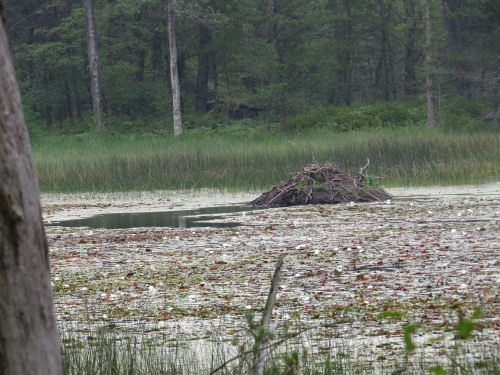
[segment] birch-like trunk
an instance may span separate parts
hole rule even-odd
[[[178,61],[175,28],[175,11],[171,0],[166,0],[168,16],[168,33],[170,53],[170,70],[172,91],[173,109],[174,135],[178,136],[182,134],[181,99],[180,86],[179,80],[178,67],[177,59]]]
[[[0,16],[0,375],[58,375],[63,373],[59,341],[53,305],[50,274],[48,248],[42,221],[39,193],[31,157],[31,148],[22,110],[20,95],[10,54],[2,18]]]
[[[93,110],[93,117],[94,129],[98,129],[102,127],[102,94],[100,80],[100,70],[97,38],[94,13],[94,0],[84,0],[85,13],[87,37],[88,57],[91,82],[91,90]]]
[[[426,83],[427,109],[427,124],[430,128],[436,125],[435,112],[433,94],[433,82],[431,68],[432,61],[431,42],[431,36],[432,28],[430,12],[431,10],[432,0],[427,0],[426,3],[426,57],[425,61]]]

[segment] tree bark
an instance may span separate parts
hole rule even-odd
[[[86,23],[87,37],[88,57],[91,82],[91,90],[93,109],[93,117],[94,129],[98,129],[102,128],[102,95],[100,79],[100,70],[99,61],[98,46],[94,14],[94,0],[84,0],[85,15]]]
[[[392,4],[389,2],[387,3],[382,0],[377,0],[376,2],[379,16],[380,18],[380,38],[381,51],[380,60],[377,69],[377,74],[381,75],[380,69],[383,69],[383,95],[384,101],[390,101],[391,97],[390,70],[391,69],[389,60],[390,46],[390,37],[388,28],[391,21]],[[379,86],[381,80],[380,75],[377,79],[377,86]]]
[[[384,25],[382,29],[382,59],[384,71],[384,100],[386,101],[390,101],[390,91],[389,76],[388,53],[388,40],[386,26]]]
[[[270,0],[270,12],[272,23],[272,27],[271,31],[272,35],[272,42],[273,48],[278,58],[279,70],[277,74],[277,78],[279,79],[279,83],[283,83],[285,78],[283,73],[284,63],[283,54],[281,50],[279,45],[278,34],[278,22],[277,7],[276,0]],[[285,89],[281,86],[278,93],[279,108],[281,128],[282,132],[286,132],[287,128],[287,105],[285,95]]]
[[[494,90],[493,97],[494,101],[493,108],[494,113],[493,116],[493,121],[497,127],[499,123],[500,113],[500,77],[496,77],[494,83]]]
[[[403,99],[406,100],[415,95],[416,73],[416,65],[418,58],[417,44],[418,30],[418,23],[420,20],[421,11],[417,11],[417,4],[415,0],[409,0],[405,2],[405,13],[406,23],[409,24],[409,28],[406,34],[404,64]]]
[[[168,33],[170,53],[170,71],[172,91],[173,109],[174,135],[178,136],[182,134],[181,99],[179,76],[177,62],[177,52],[175,28],[175,11],[171,0],[166,0],[168,16]]]
[[[431,10],[432,0],[427,0],[426,3],[426,59],[425,63],[426,81],[427,112],[427,124],[429,127],[433,127],[436,125],[434,104],[433,95],[433,83],[431,69],[432,59],[431,42],[431,38],[432,26],[430,12]]]
[[[31,158],[31,148],[22,110],[20,95],[8,47],[6,35],[3,23],[0,18],[0,375],[57,375],[63,373],[62,360],[51,292],[48,247],[42,221],[38,187]]]
[[[351,53],[353,46],[353,30],[352,19],[351,4],[349,0],[344,0],[344,7],[346,11],[346,42],[345,53],[343,57],[344,63],[342,69],[342,87],[341,87],[344,104],[348,106],[352,105],[352,58]]]

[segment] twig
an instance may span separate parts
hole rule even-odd
[[[312,155],[313,163],[317,164],[318,162],[316,158],[315,157],[314,152],[312,152]]]
[[[268,332],[269,323],[274,305],[280,281],[281,272],[284,261],[284,255],[281,255],[277,263],[273,277],[271,282],[271,286],[264,310],[261,318],[260,327],[264,332]],[[256,352],[253,365],[253,369],[257,375],[262,375],[263,373],[267,350],[265,348],[268,342],[268,338],[264,336],[260,341],[257,341]]]
[[[367,162],[365,166],[361,168],[360,169],[359,175],[362,176],[363,176],[363,172],[365,168],[366,169],[369,165],[370,163],[370,159],[368,158],[367,157]]]
[[[342,320],[340,321],[334,322],[326,324],[322,324],[318,326],[313,326],[304,328],[280,340],[266,346],[263,349],[267,350],[280,345],[287,341],[296,337],[306,332],[314,329],[323,328],[331,328],[343,325],[351,322],[348,320]],[[245,356],[254,352],[254,349],[249,349],[249,350],[242,352],[236,356],[226,361],[210,372],[209,375],[212,375],[226,367],[230,363]]]
[[[219,366],[215,369],[210,372],[209,375],[212,375],[226,367],[228,364],[242,357],[252,353],[254,352],[254,349],[249,349],[226,361]],[[286,337],[281,340],[277,341],[262,348],[262,349],[267,350],[280,345],[285,342],[313,328],[308,328],[290,335]]]
[[[266,203],[266,206],[268,206],[274,201],[281,196],[287,192],[293,189],[294,187],[294,185],[290,186],[289,186],[285,189],[279,194],[272,199]]]

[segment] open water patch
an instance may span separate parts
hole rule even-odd
[[[52,226],[75,227],[84,227],[108,229],[120,229],[140,227],[167,227],[180,228],[203,227],[227,228],[240,226],[244,223],[236,222],[229,222],[223,221],[231,214],[253,210],[248,206],[233,206],[206,207],[197,209],[173,211],[151,212],[118,213],[102,214],[86,218],[60,221],[47,224]]]

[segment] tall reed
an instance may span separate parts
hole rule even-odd
[[[101,137],[92,135],[49,137],[43,139],[34,146],[34,160],[41,190],[48,192],[113,191],[207,188],[241,190],[265,189],[288,178],[290,173],[298,171],[306,164],[313,161],[330,162],[353,174],[370,158],[371,162],[367,174],[381,176],[384,185],[415,185],[476,183],[498,178],[500,169],[500,132],[448,132],[440,129],[432,130],[425,128],[405,128],[339,133],[323,130],[291,135],[276,135],[263,137],[259,135],[191,136],[175,139],[165,135],[147,135],[136,138],[108,135]]]

